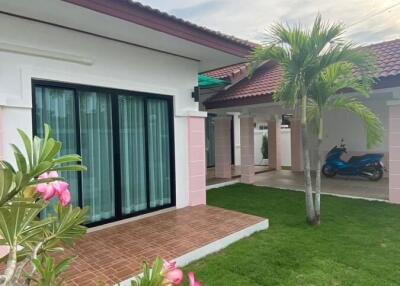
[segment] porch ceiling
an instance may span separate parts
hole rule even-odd
[[[208,109],[207,108],[207,112],[211,113],[224,115],[225,114],[233,114],[238,113],[252,116],[256,119],[263,120],[267,120],[271,118],[271,117],[280,116],[284,114],[292,114],[293,110],[286,108],[279,104],[274,102],[270,102],[266,103],[261,102],[261,103],[237,105],[238,106],[226,106],[218,108]]]
[[[68,249],[65,255],[74,255],[78,256],[66,274],[65,285],[90,285],[97,286],[99,282],[103,282],[107,285],[113,285],[141,273],[143,261],[153,262],[157,256],[170,260],[177,259],[177,264],[181,266],[193,259],[197,259],[208,254],[214,243],[220,247],[216,250],[214,244],[214,251],[221,249],[224,243],[223,239],[230,235],[229,244],[240,238],[239,233],[244,237],[258,230],[267,228],[267,220],[263,218],[223,209],[207,206],[197,206],[176,210],[96,231],[90,233],[72,249]],[[202,248],[202,253],[192,254]],[[253,227],[258,225],[258,229]]]

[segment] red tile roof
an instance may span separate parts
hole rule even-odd
[[[205,104],[207,108],[215,108],[238,105],[251,104],[263,102],[268,102],[272,101],[272,95],[279,87],[281,83],[283,73],[278,64],[268,63],[258,69],[251,79],[245,78],[237,83],[206,100]],[[376,88],[380,88],[390,86],[400,86],[400,39],[379,43],[363,47],[363,49],[368,49],[376,56],[378,73],[376,77],[378,81]],[[241,72],[247,68],[248,64],[244,63],[215,70],[205,73],[208,76],[227,79],[236,73]]]
[[[203,74],[207,76],[212,77],[219,79],[228,79],[235,73],[240,71],[241,70],[246,69],[246,68],[248,64],[246,63],[238,63],[240,64],[236,64],[228,66],[218,69],[213,70],[203,73]]]
[[[378,68],[378,78],[384,78],[384,77],[400,75],[400,39],[396,39],[391,41],[383,42],[367,46],[364,48],[369,50],[376,56],[377,60],[376,64]]]
[[[222,104],[232,100],[236,101],[246,99],[252,97],[256,97],[267,96],[266,101],[272,101],[272,95],[279,87],[281,83],[281,79],[283,74],[282,68],[278,64],[274,63],[268,63],[263,66],[259,68],[251,78],[246,77],[242,80],[236,84],[225,90],[224,90],[208,99],[205,103],[207,108],[210,105],[214,105],[218,103]]]

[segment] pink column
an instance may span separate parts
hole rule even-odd
[[[389,108],[389,201],[400,204],[400,102],[395,105],[390,105]]]
[[[274,118],[268,121],[268,150],[269,162],[269,166],[277,170],[281,170],[281,124],[279,119]]]
[[[4,159],[3,148],[3,123],[4,125],[3,118],[3,111],[1,105],[0,108],[0,160]]]
[[[253,117],[246,115],[241,115],[240,118],[240,140],[241,162],[241,182],[249,184],[254,183],[255,176],[254,161],[254,121]]]
[[[300,120],[294,118],[291,122],[291,170],[295,172],[303,172],[302,151],[301,130],[301,124]]]
[[[231,178],[231,117],[227,116],[221,116],[215,118],[215,133],[214,131],[215,137],[215,177],[218,178],[227,178],[227,179]]]
[[[201,117],[188,117],[188,127],[189,161],[189,205],[192,206],[206,204],[206,166],[205,143],[205,118]]]

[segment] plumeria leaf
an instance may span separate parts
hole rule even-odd
[[[81,156],[77,154],[72,154],[68,155],[62,156],[54,160],[53,162],[59,164],[68,163],[77,162],[81,161]]]
[[[65,166],[61,166],[52,168],[51,170],[58,171],[85,171],[88,169],[85,166],[81,165],[67,165]]]
[[[10,169],[0,169],[0,200],[2,200],[9,192],[10,191],[13,184],[13,178],[14,176]]]
[[[53,165],[53,163],[48,161],[42,161],[44,162],[40,162],[31,173],[30,175],[33,177],[36,177],[48,171]]]
[[[31,140],[28,136],[23,130],[19,129],[17,129],[18,132],[20,136],[21,137],[24,144],[28,159],[30,169],[33,165],[32,157],[33,151]]]
[[[26,173],[27,171],[27,163],[24,156],[17,146],[13,144],[11,144],[11,146],[13,150],[16,161],[18,168],[21,172]]]

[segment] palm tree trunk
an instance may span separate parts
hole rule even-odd
[[[316,224],[316,219],[314,205],[312,190],[311,172],[310,159],[310,155],[308,143],[307,119],[306,113],[307,111],[307,96],[302,96],[302,105],[301,124],[302,144],[304,163],[303,161],[304,167],[305,189],[306,215],[307,217],[307,222],[310,224]]]
[[[315,203],[316,223],[320,225],[320,216],[321,212],[320,210],[321,184],[321,179],[322,159],[322,155],[321,148],[323,137],[323,119],[321,114],[321,116],[319,126],[317,152],[317,159],[316,178],[315,192],[316,190],[315,198]]]

